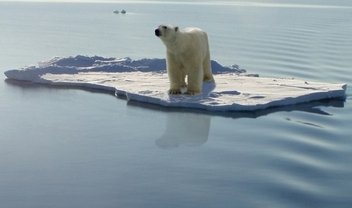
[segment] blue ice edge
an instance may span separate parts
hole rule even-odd
[[[301,96],[297,97],[292,97],[280,100],[269,102],[265,104],[249,105],[244,105],[233,103],[230,105],[223,106],[221,105],[208,105],[197,102],[188,102],[188,100],[175,102],[170,102],[153,97],[146,96],[134,93],[127,92],[123,91],[115,90],[115,96],[126,96],[127,100],[135,101],[167,107],[178,108],[187,108],[200,109],[210,111],[246,111],[255,111],[267,109],[273,107],[282,107],[286,106],[293,105],[327,99],[338,99],[345,100],[346,96],[345,92],[347,84],[342,86],[342,90],[337,90],[326,92],[319,92]]]
[[[147,59],[133,60],[129,58],[118,59],[114,58],[106,58],[98,56],[91,56],[93,57],[79,55],[74,57],[67,57],[61,58],[57,57],[45,62],[41,62],[36,66],[25,67],[21,69],[8,70],[4,74],[10,79],[25,81],[29,81],[35,83],[63,86],[81,87],[85,88],[102,90],[113,93],[117,96],[121,96],[126,97],[128,101],[134,101],[162,106],[164,107],[183,108],[199,109],[211,111],[253,111],[266,109],[272,107],[278,107],[292,105],[326,99],[345,99],[347,84],[340,84],[340,88],[336,90],[331,90],[323,92],[315,92],[296,97],[289,97],[284,99],[276,100],[262,104],[246,105],[234,103],[223,105],[212,104],[201,102],[208,97],[201,96],[204,95],[209,95],[210,98],[213,94],[211,92],[216,86],[211,83],[204,83],[203,88],[203,93],[199,96],[178,96],[177,99],[164,99],[126,91],[107,86],[90,83],[79,83],[55,82],[43,79],[41,76],[47,73],[56,74],[76,74],[80,72],[145,72],[153,72],[166,73],[166,63],[165,59]],[[236,65],[229,67],[223,66],[215,61],[212,61],[213,74],[242,74],[247,72]],[[221,93],[226,94],[226,92]]]

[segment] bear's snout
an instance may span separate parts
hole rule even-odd
[[[162,36],[161,35],[161,33],[159,29],[155,29],[155,35],[158,37]]]

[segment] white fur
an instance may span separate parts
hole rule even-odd
[[[207,33],[198,28],[191,27],[180,30],[179,28],[168,25],[161,25],[155,32],[165,45],[167,50],[167,69],[170,82],[170,87],[169,94],[180,94],[182,88],[187,86],[187,93],[191,95],[201,93],[203,81],[214,81],[212,74],[210,60],[210,55],[208,39]],[[185,81],[187,75],[187,85]]]

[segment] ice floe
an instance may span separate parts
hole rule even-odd
[[[118,59],[95,56],[92,57],[79,55],[74,57],[56,58],[45,62],[41,62],[36,66],[27,67],[20,69],[9,70],[4,73],[8,78],[18,80],[44,84],[66,86],[73,86],[104,90],[115,93],[116,96],[121,96],[125,97],[129,100],[159,105],[167,107],[192,108],[214,111],[252,111],[275,107],[291,105],[324,99],[337,98],[345,98],[346,84],[335,84],[319,82],[314,82],[290,78],[279,78],[261,77],[254,75],[247,74],[245,70],[235,65],[228,67],[223,66],[212,60],[212,67],[216,83],[206,82],[203,85],[203,93],[194,96],[186,95],[170,95],[167,93],[168,87],[168,82],[165,59],[147,59],[133,60],[129,58]]]

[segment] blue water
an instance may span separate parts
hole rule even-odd
[[[152,32],[161,23],[172,23],[181,26],[198,26],[207,31],[210,38],[212,58],[226,65],[237,64],[251,73],[257,73],[262,76],[295,77],[302,79],[349,84],[346,101],[332,100],[250,113],[234,113],[212,114],[201,112],[170,110],[128,102],[108,94],[72,89],[54,88],[26,83],[0,82],[0,206],[5,208],[76,207],[94,208],[109,207],[284,207],[330,207],[345,208],[352,207],[352,112],[351,95],[352,75],[352,3],[348,1],[326,1],[322,0],[300,1],[289,0],[268,3],[256,3],[240,2],[201,4],[136,3],[114,4],[30,3],[12,3],[0,2],[0,72],[29,65],[58,56],[92,55],[139,58],[164,58],[165,48]],[[127,15],[111,13],[116,9],[127,9]],[[2,72],[1,79],[6,80]]]

